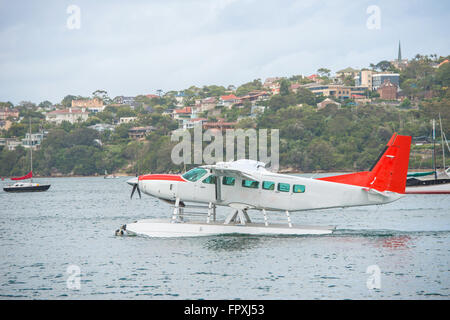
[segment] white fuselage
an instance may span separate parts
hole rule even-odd
[[[250,209],[282,211],[296,211],[322,209],[337,207],[345,207],[383,204],[398,200],[403,195],[391,192],[376,193],[368,191],[361,187],[288,175],[278,174],[266,171],[258,174],[254,180],[259,183],[258,188],[249,188],[242,185],[242,178],[235,178],[234,185],[223,185],[221,179],[220,195],[216,196],[216,185],[203,182],[211,173],[207,174],[197,181],[193,182],[186,180],[179,176],[175,180],[167,179],[139,180],[139,189],[149,195],[162,199],[173,201],[178,198],[185,202],[210,203],[221,206],[229,206],[238,205]],[[263,181],[273,182],[275,184],[273,190],[267,190],[263,188]],[[289,192],[284,192],[278,190],[278,183],[289,184]],[[294,185],[304,187],[304,192],[294,192]]]

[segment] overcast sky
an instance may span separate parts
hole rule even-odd
[[[403,57],[412,58],[418,53],[427,54],[449,55],[450,1],[393,1],[305,0],[293,1],[249,0],[99,1],[62,0],[48,1],[0,1],[0,101],[11,101],[15,104],[26,99],[38,103],[46,99],[58,104],[66,94],[89,96],[97,89],[108,90],[109,97],[155,93],[158,88],[164,91],[184,89],[192,85],[239,85],[254,79],[299,74],[310,75],[322,66],[335,72],[349,66],[356,68],[366,67],[371,63],[397,58],[398,40],[401,40]],[[367,14],[367,9],[374,4],[380,9],[380,29],[368,28],[367,22],[374,12]],[[76,5],[80,10],[80,29],[74,28],[74,12],[67,13],[69,5]]]

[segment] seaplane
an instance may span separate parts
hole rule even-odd
[[[370,170],[366,171],[321,178],[309,178],[272,172],[266,169],[264,163],[254,160],[245,159],[200,166],[180,175],[170,174],[153,174],[141,175],[126,181],[132,186],[131,199],[136,190],[141,198],[141,192],[169,203],[172,207],[171,217],[167,219],[144,219],[127,224],[116,230],[116,235],[143,235],[151,237],[175,237],[206,236],[230,234],[271,235],[321,235],[333,233],[337,226],[316,226],[294,225],[291,220],[290,213],[312,210],[386,204],[397,200],[404,196],[411,144],[411,137],[394,134]],[[224,221],[217,221],[215,209],[219,206],[229,207],[230,212]],[[269,223],[268,212],[285,215],[286,223]],[[260,213],[260,223],[251,222],[249,211],[256,211]],[[201,220],[187,220],[193,216],[204,216]]]

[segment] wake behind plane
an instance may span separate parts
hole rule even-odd
[[[411,137],[394,134],[372,168],[367,171],[315,179],[276,173],[267,170],[264,163],[245,159],[197,167],[181,175],[165,174],[156,174],[142,175],[126,182],[133,186],[131,198],[136,190],[143,193],[171,203],[173,207],[171,219],[145,219],[121,227],[115,234],[139,234],[155,237],[199,236],[236,233],[245,234],[281,234],[286,235],[329,234],[335,230],[335,226],[301,226],[292,224],[290,214],[294,212],[335,208],[386,204],[400,199],[404,195],[410,153]],[[268,221],[267,211],[285,215],[287,220],[287,224],[273,224]],[[216,221],[216,209],[219,205],[230,208],[230,212],[224,221]],[[256,211],[262,213],[265,223],[253,223],[250,218],[249,211]],[[186,219],[193,216],[204,216],[202,221],[190,221]]]

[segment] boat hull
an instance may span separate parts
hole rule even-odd
[[[445,178],[437,179],[429,179],[425,180],[419,179],[411,178],[407,180],[405,192],[407,194],[450,194],[450,179]]]
[[[5,187],[2,189],[6,192],[16,193],[27,192],[40,192],[47,191],[50,187],[52,185],[41,185],[37,186],[32,186],[12,187]]]
[[[424,185],[418,186],[414,186],[406,187],[405,193],[408,194],[450,194],[450,183],[445,183],[447,184]]]

